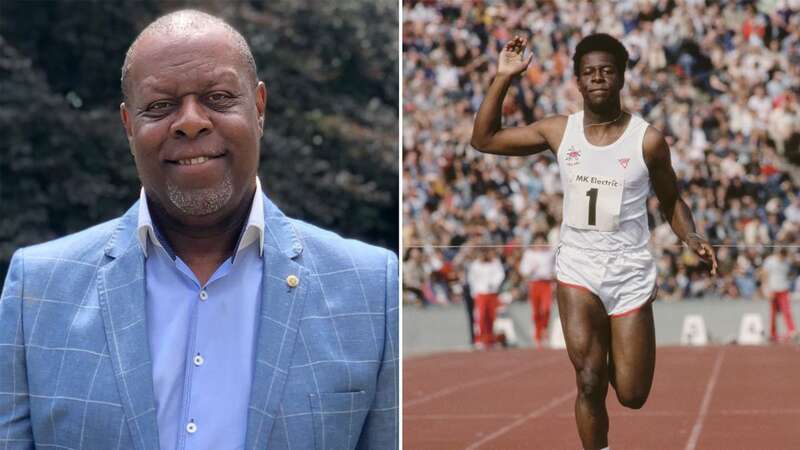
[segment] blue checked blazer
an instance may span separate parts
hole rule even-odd
[[[144,255],[136,237],[138,203],[122,217],[54,241],[16,251],[0,299],[0,449],[38,448],[103,450],[118,449],[158,449],[157,424],[145,312]],[[391,252],[350,240],[287,217],[265,196],[265,220],[263,293],[256,345],[256,359],[247,422],[246,449],[396,449],[398,436],[398,348],[397,259]],[[299,286],[290,289],[286,280],[290,274],[299,277]]]

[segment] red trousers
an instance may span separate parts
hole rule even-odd
[[[771,317],[770,338],[773,340],[777,340],[777,314],[780,313],[783,315],[788,334],[795,332],[795,325],[792,317],[791,306],[789,300],[789,291],[773,292],[771,304]]]
[[[535,330],[535,340],[537,344],[540,344],[547,330],[549,321],[552,301],[552,282],[548,280],[530,281],[528,287],[529,299],[531,304],[532,318]]]
[[[496,310],[499,304],[499,299],[497,294],[477,294],[474,298],[474,320],[473,329],[475,329],[475,343],[481,343],[488,347],[492,346],[495,340],[493,332],[493,326],[496,315]]]

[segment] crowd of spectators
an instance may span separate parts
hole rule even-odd
[[[404,284],[407,300],[424,304],[458,302],[463,296],[465,266],[489,246],[501,256],[507,274],[503,290],[514,299],[523,300],[525,283],[517,271],[522,252],[538,233],[546,235],[550,245],[556,245],[561,218],[562,194],[556,161],[550,152],[523,158],[496,157],[477,152],[469,146],[473,118],[492,79],[499,49],[516,34],[526,37],[534,57],[527,71],[512,84],[503,107],[503,126],[520,126],[553,114],[569,114],[583,108],[572,72],[571,53],[581,37],[594,32],[606,32],[621,39],[631,55],[623,92],[623,108],[646,119],[666,135],[683,197],[692,209],[698,230],[718,246],[719,276],[713,279],[698,258],[681,245],[659,212],[654,197],[648,203],[653,252],[658,264],[660,299],[719,298],[760,298],[761,262],[779,246],[789,246],[795,295],[800,295],[800,169],[797,165],[800,141],[800,0],[762,2],[683,0],[633,0],[609,2],[555,0],[542,2],[432,0],[403,2],[403,200]]]

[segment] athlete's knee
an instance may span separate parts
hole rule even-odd
[[[620,403],[624,406],[631,409],[639,409],[643,407],[646,402],[649,395],[649,391],[643,390],[621,391],[617,390],[617,397]]]
[[[590,367],[583,367],[577,371],[578,394],[583,398],[592,401],[600,401],[604,400],[607,389],[607,380],[602,371],[596,368]]]

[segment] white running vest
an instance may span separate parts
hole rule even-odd
[[[650,191],[650,179],[643,155],[643,139],[649,124],[640,117],[632,115],[627,128],[615,142],[607,146],[596,146],[589,143],[584,134],[583,120],[584,112],[580,111],[569,116],[565,131],[557,153],[557,157],[562,185],[564,189],[563,212],[560,240],[563,244],[578,248],[605,251],[614,251],[640,249],[646,247],[650,237],[648,226],[646,202]]]

